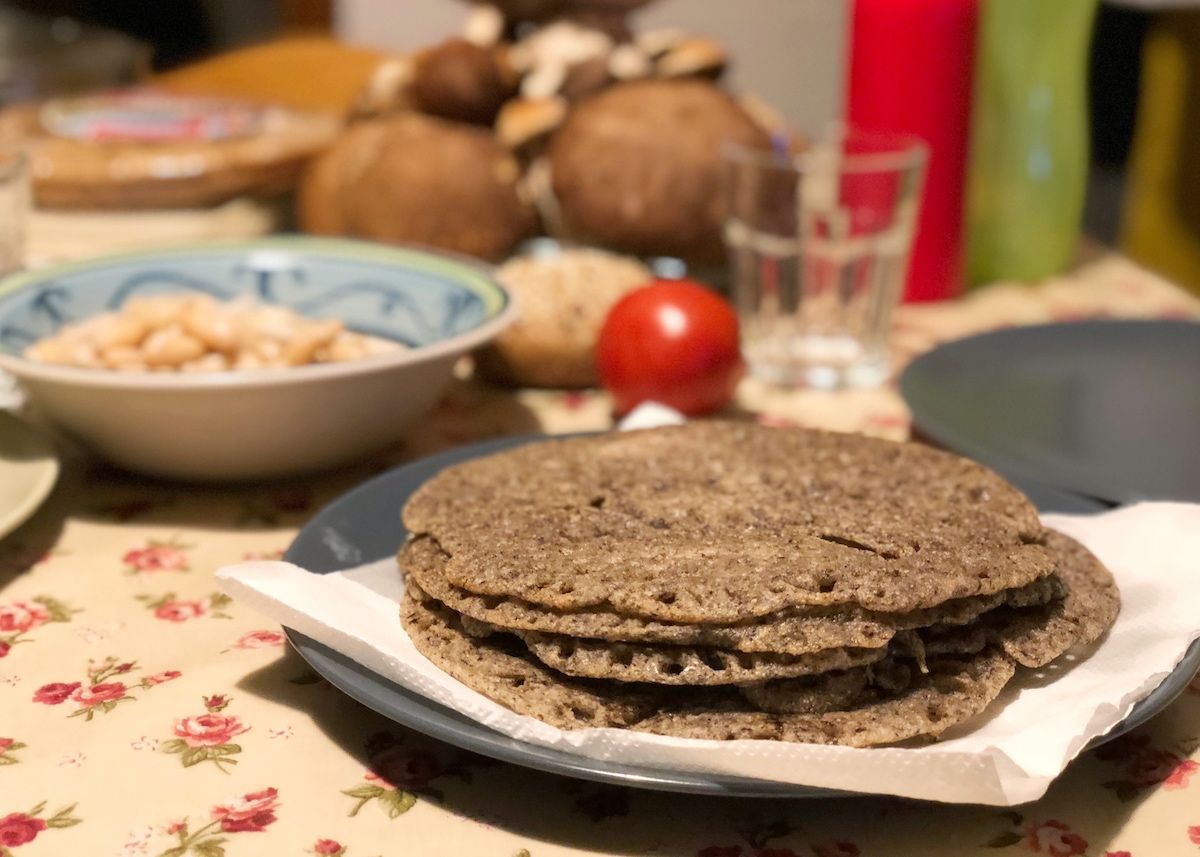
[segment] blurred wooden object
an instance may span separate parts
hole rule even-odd
[[[289,222],[287,207],[280,201],[240,197],[210,208],[109,211],[70,211],[35,209],[30,214],[25,264],[31,268],[101,255],[215,240],[243,240],[271,234],[287,227]]]
[[[385,52],[350,46],[322,35],[296,35],[227,53],[162,75],[155,79],[155,84],[169,91],[192,94],[214,95],[272,103],[304,109],[331,111],[343,116],[349,114],[359,94],[380,62],[390,56]]]
[[[280,19],[286,31],[313,31],[330,32],[333,22],[332,5],[331,0],[281,0],[279,7]]]
[[[1163,12],[1151,23],[1145,42],[1137,124],[1128,172],[1125,208],[1119,247],[1135,260],[1168,276],[1193,292],[1200,293],[1200,12],[1194,10]]]

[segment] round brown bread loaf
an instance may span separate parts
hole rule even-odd
[[[550,151],[553,187],[567,231],[576,238],[642,256],[678,256],[700,264],[716,264],[723,258],[722,229],[724,210],[721,189],[721,149],[728,142],[767,148],[770,136],[729,96],[710,82],[695,79],[639,81],[612,87],[576,106],[552,140]]]
[[[370,121],[355,127],[308,169],[301,187],[300,224],[306,231],[347,235],[394,243],[408,243],[435,247],[490,259],[500,259],[537,230],[536,212],[516,193],[520,167],[486,129],[407,112],[386,119]]]
[[[346,233],[346,217],[347,199],[344,189],[355,183],[361,174],[378,156],[386,135],[386,124],[379,122],[362,122],[352,126],[341,136],[336,145],[311,163],[297,189],[297,216],[302,227],[309,232],[326,235],[341,235]]]

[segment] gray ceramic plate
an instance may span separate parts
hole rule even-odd
[[[396,684],[310,638],[288,629],[292,644],[316,671],[352,698],[403,725],[459,747],[508,762],[553,773],[602,782],[668,791],[763,797],[828,797],[835,792],[742,778],[649,769],[589,759],[517,741],[492,730]],[[418,486],[448,465],[538,439],[525,437],[498,440],[464,447],[397,468],[359,486],[327,506],[304,527],[285,554],[286,560],[320,574],[394,555],[407,534],[400,522],[400,508]],[[1200,665],[1200,643],[1192,647],[1181,665],[1110,734],[1107,739],[1136,726],[1166,706],[1185,687]],[[1046,510],[1086,513],[1101,509],[1095,502],[1031,485],[1021,486]]]
[[[1200,430],[1200,323],[1165,321],[1097,321],[1014,328],[951,342],[912,361],[901,377],[900,386],[918,431],[930,440],[981,461],[1012,478],[1026,477],[1073,492],[1120,504],[1149,499],[1200,501],[1200,455],[1196,452]]]

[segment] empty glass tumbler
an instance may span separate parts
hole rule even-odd
[[[733,146],[725,151],[727,218],[725,228],[733,297],[740,317],[743,353],[752,374],[775,384],[831,389],[879,385],[888,375],[888,333],[892,312],[902,294],[917,221],[927,150],[916,138],[838,131],[799,154]]]

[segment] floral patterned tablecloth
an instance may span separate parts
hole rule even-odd
[[[195,857],[287,855],[543,857],[584,853],[678,855],[701,857],[914,857],[1015,854],[1168,857],[1200,853],[1200,681],[1148,725],[1077,760],[1042,800],[1012,811],[868,798],[802,801],[701,798],[624,789],[555,777],[480,758],[410,732],[361,707],[324,682],[287,646],[281,631],[218,592],[211,577],[218,566],[248,558],[278,557],[312,512],[371,473],[435,450],[499,434],[603,428],[612,422],[602,394],[494,390],[462,380],[397,451],[349,471],[311,480],[233,489],[197,488],[138,480],[71,453],[53,498],[31,522],[0,542],[0,856]],[[953,304],[904,307],[895,322],[894,345],[899,362],[942,341],[999,326],[1102,316],[1200,318],[1200,302],[1123,260],[1109,258],[1041,287],[996,286]],[[853,393],[779,392],[746,381],[735,410],[766,423],[815,425],[904,438],[908,414],[893,388]]]

